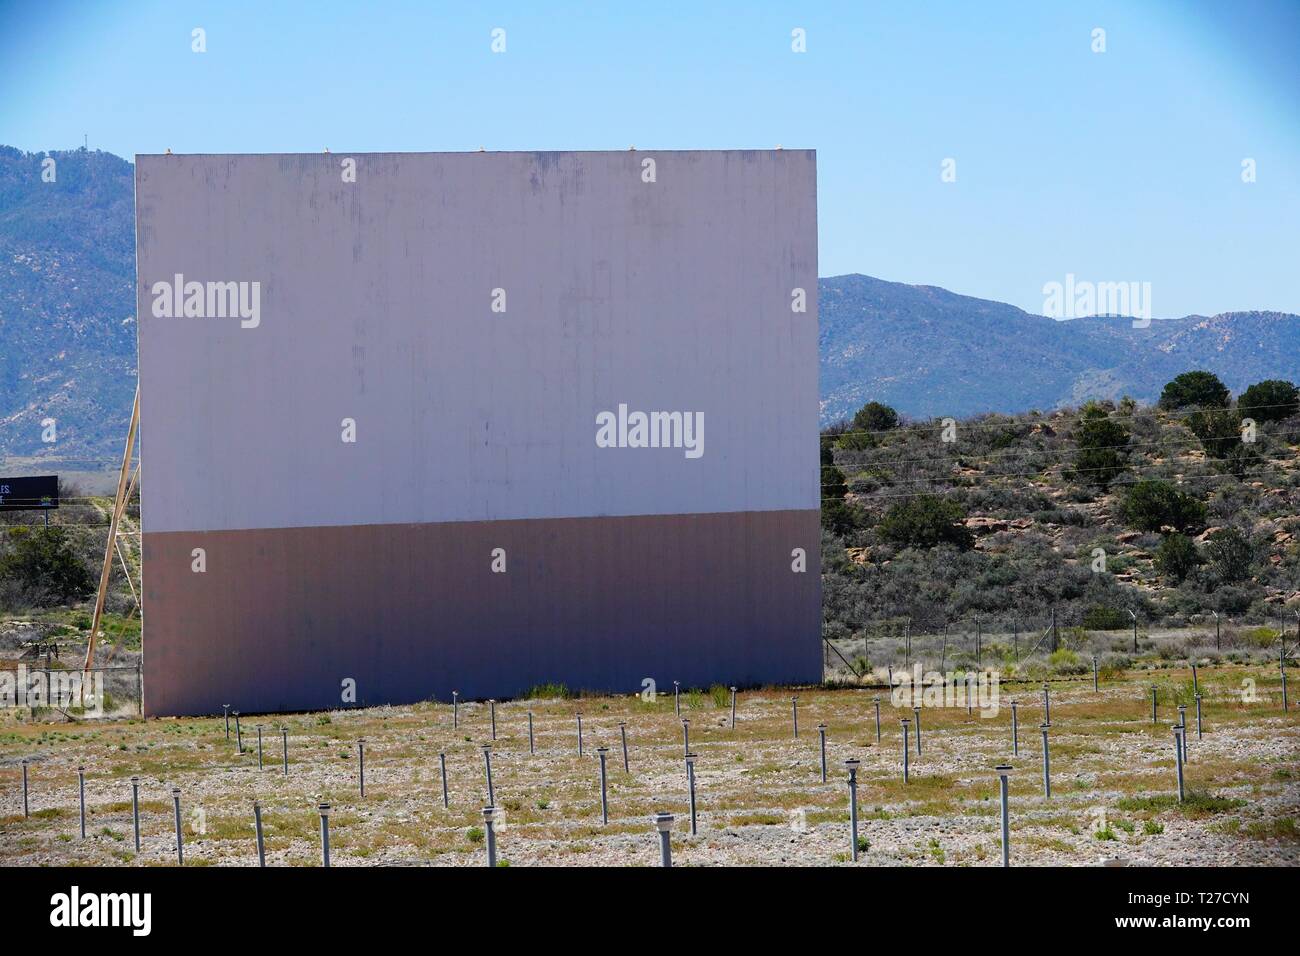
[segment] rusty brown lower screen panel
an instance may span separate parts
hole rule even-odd
[[[819,517],[815,510],[688,515],[584,518],[144,534],[144,710],[151,715],[216,713],[224,703],[247,713],[339,707],[347,681],[355,681],[357,705],[450,699],[453,688],[465,699],[518,696],[537,684],[556,681],[574,689],[638,692],[647,678],[670,692],[673,679],[687,685],[813,682],[821,679]],[[807,553],[807,571],[791,570],[796,547]],[[493,550],[505,550],[506,572],[493,572]],[[206,571],[191,570],[195,548],[204,548]]]

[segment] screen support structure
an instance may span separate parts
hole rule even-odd
[[[96,642],[102,620],[110,573],[112,568],[119,524],[134,484],[130,467],[138,428],[140,411],[139,388],[137,384],[133,406],[107,539],[83,670],[88,675],[92,666]]]

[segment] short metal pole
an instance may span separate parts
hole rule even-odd
[[[330,807],[329,803],[320,803],[318,807],[320,819],[321,848],[322,852],[322,865],[328,868],[330,864],[329,831],[329,825],[328,821],[329,817]]]
[[[689,719],[683,718],[681,721],[683,736],[684,748],[683,753],[685,755],[690,753],[689,740]]]
[[[1197,665],[1193,663],[1190,665],[1193,678],[1193,689],[1194,695],[1199,694],[1198,674]]]
[[[21,759],[22,776],[23,802],[24,817],[29,817],[29,796],[28,773],[28,763],[27,759]]]
[[[496,699],[489,699],[491,731],[491,738],[494,742],[497,738],[497,735],[495,709]]]
[[[679,718],[681,713],[680,702],[680,683],[674,679],[673,684],[674,688],[675,708],[676,714]]]
[[[445,752],[439,752],[442,792],[444,808],[449,808],[449,794],[448,790]]]
[[[242,734],[240,718],[240,712],[236,711],[234,713],[236,729],[237,751],[241,756],[244,753],[242,745]]]
[[[973,707],[972,680],[974,675],[968,671],[965,676],[965,696],[968,716],[972,715]]]
[[[459,696],[458,691],[453,690],[452,694],[453,698],[453,729],[458,729],[458,698]]]
[[[230,704],[223,704],[223,709],[225,725],[225,736],[228,741],[230,737]]]
[[[1005,763],[994,767],[1000,778],[1001,841],[1002,845],[1002,867],[1009,867],[1009,825],[1008,792],[1008,776],[1013,768]]]
[[[528,717],[529,739],[530,754],[535,754],[534,730],[533,715],[532,711],[528,710]]]
[[[1180,704],[1178,708],[1179,717],[1178,726],[1185,731],[1181,737],[1182,745],[1183,758],[1186,763],[1188,759],[1186,729],[1187,725],[1186,718],[1186,705]]]
[[[182,831],[181,808],[180,804],[181,792],[180,788],[173,788],[172,793],[174,808],[175,829],[177,845],[177,855],[178,865],[183,865],[183,836]]]
[[[856,862],[858,858],[858,818],[857,795],[857,773],[861,761],[851,758],[844,762],[849,774],[848,782],[850,801],[850,825],[851,847],[851,859]]]
[[[1042,737],[1042,765],[1044,794],[1046,798],[1051,798],[1050,765],[1049,738],[1048,735],[1049,725],[1045,723],[1040,726]]]
[[[583,756],[582,716],[579,712],[576,716],[577,730],[577,735],[578,755]]]
[[[287,776],[288,772],[287,743],[287,727],[282,727],[282,761],[283,775]]]
[[[487,866],[494,869],[497,865],[497,852],[495,826],[495,814],[497,809],[493,806],[483,808],[486,837],[487,861]]]
[[[797,696],[791,696],[792,708],[793,732],[793,737],[797,739],[798,735],[797,708]]]
[[[922,737],[921,706],[914,706],[913,708],[916,739],[916,749],[918,758],[922,757]]]
[[[903,717],[900,722],[903,737],[902,742],[903,768],[903,779],[906,784],[909,780],[909,752],[910,748],[909,735],[909,720]]]
[[[84,766],[78,766],[79,793],[79,810],[80,838],[84,840],[86,837],[86,816],[85,793],[85,779]]]
[[[670,837],[672,825],[674,821],[674,815],[670,813],[661,811],[656,813],[653,819],[659,834],[661,857],[661,867],[668,868],[672,867]]]
[[[1048,682],[1043,682],[1043,689],[1044,725],[1050,726],[1050,692]]]
[[[364,738],[358,738],[358,762],[359,780],[360,796],[364,798],[365,792]]]
[[[607,783],[607,769],[606,764],[608,751],[608,747],[602,745],[597,748],[600,765],[600,775],[602,818],[602,823],[608,825]]]
[[[1153,684],[1151,688],[1151,717],[1153,725],[1157,723],[1157,701],[1158,691],[1156,685]]]
[[[254,799],[253,806],[257,849],[258,855],[259,867],[266,867],[263,829],[260,805],[258,801]]]
[[[879,744],[881,740],[880,697],[873,697],[875,713],[875,724],[877,743]]]
[[[1013,756],[1018,756],[1018,715],[1017,711],[1018,705],[1018,701],[1013,699],[1011,702],[1011,716],[1013,743]]]
[[[690,822],[690,830],[692,835],[697,835],[697,820],[694,764],[697,755],[687,754],[685,760],[687,769],[689,792]]]
[[[1094,693],[1099,692],[1098,659],[1097,655],[1092,655],[1092,670],[1094,689]]]
[[[730,687],[731,699],[731,729],[734,730],[736,725],[736,700],[737,688],[733,686]]]
[[[626,729],[626,722],[620,721],[619,723],[622,747],[622,752],[625,772],[630,772]]]
[[[1173,729],[1175,740],[1175,750],[1178,790],[1178,798],[1180,803],[1184,801],[1185,796],[1184,787],[1184,775],[1183,750],[1181,739],[1183,732],[1183,728],[1176,726]]]
[[[139,776],[131,776],[132,792],[132,803],[133,819],[134,841],[135,852],[139,854],[141,842],[139,806]]]
[[[1203,737],[1202,708],[1202,696],[1198,692],[1195,697],[1196,707],[1196,718],[1198,741]]]
[[[262,724],[256,725],[257,735],[257,742],[258,762],[259,770],[263,770],[263,755],[262,732]]]
[[[485,762],[486,778],[488,794],[488,805],[495,808],[494,790],[491,765],[491,749],[490,745],[484,744],[482,750]]]
[[[826,742],[826,737],[827,725],[821,722],[818,727],[820,742],[820,756],[821,782],[826,783],[828,778],[827,769]]]

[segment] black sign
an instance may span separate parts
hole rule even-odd
[[[58,476],[36,476],[34,477],[0,478],[0,511],[38,510],[57,509],[59,505]]]

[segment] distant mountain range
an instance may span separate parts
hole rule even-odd
[[[1060,322],[1001,303],[962,296],[937,287],[905,285],[856,274],[819,279],[822,420],[825,424],[848,415],[865,402],[879,399],[913,418],[1048,409],[1097,397],[1154,400],[1166,380],[1196,367],[1216,372],[1234,392],[1265,378],[1300,380],[1300,316],[1270,312],[1244,312],[1161,320],[1137,330],[1127,318],[1089,318]],[[99,151],[28,153],[0,145],[0,457],[59,456],[59,471],[92,471],[112,466],[120,456],[135,383],[133,167],[127,160]],[[42,420],[57,420],[58,442],[52,445],[41,442]],[[55,182],[42,181],[42,161],[55,159]]]
[[[1058,321],[1002,303],[962,296],[937,287],[904,285],[857,274],[820,279],[820,340],[822,419],[825,424],[850,414],[867,401],[879,400],[912,417],[961,417],[988,412],[1010,413],[1079,404],[1091,398],[1119,398],[1127,395],[1143,403],[1155,402],[1164,384],[1181,372],[1199,368],[1215,372],[1235,394],[1254,382],[1274,377],[1300,382],[1300,315],[1254,311],[1151,321],[1148,328],[1134,328],[1130,318],[1094,317]]]

